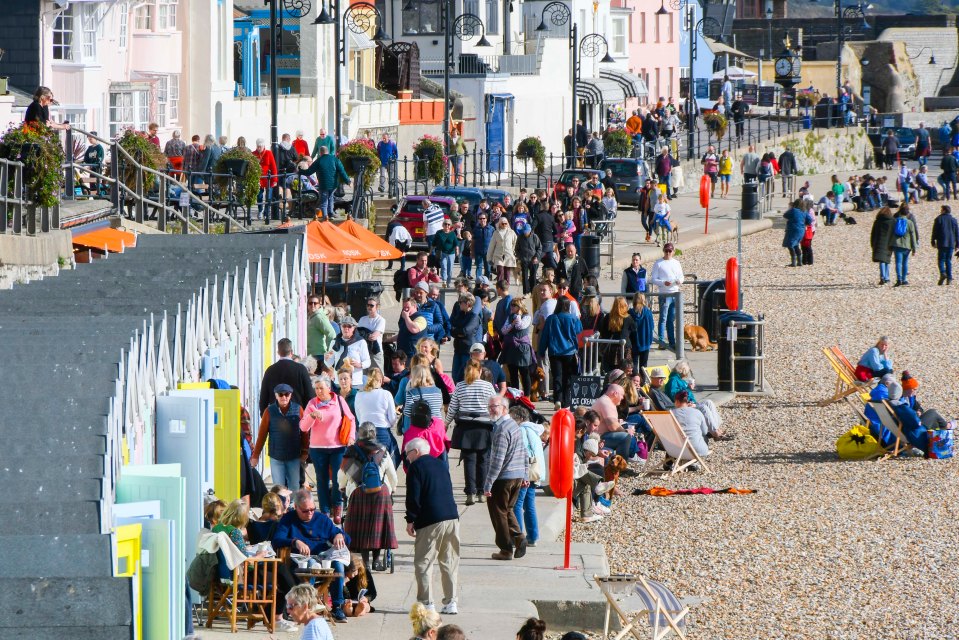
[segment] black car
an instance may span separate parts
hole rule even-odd
[[[612,177],[615,182],[616,199],[621,204],[638,206],[639,202],[638,190],[644,186],[646,180],[649,176],[645,161],[639,158],[608,158],[603,160],[600,168],[605,172],[606,168],[612,171]]]
[[[873,146],[877,164],[881,164],[883,158],[882,143],[887,136],[888,131],[892,130],[898,140],[900,157],[902,160],[911,159],[916,159],[916,152],[917,134],[913,129],[906,127],[893,127],[889,128],[883,128],[875,133],[869,133],[868,136]]]

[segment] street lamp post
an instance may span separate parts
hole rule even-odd
[[[849,19],[862,19],[862,28],[867,29],[869,26],[865,19],[865,11],[873,7],[869,3],[864,3],[860,0],[857,4],[843,8],[841,0],[834,0],[834,11],[837,27],[837,50],[836,73],[836,97],[838,101],[842,91],[842,56],[844,43],[847,35],[852,35],[853,27],[845,26],[844,22]],[[809,0],[814,3],[818,0]]]
[[[270,103],[271,115],[270,134],[271,150],[275,158],[278,157],[278,92],[277,61],[277,45],[282,29],[282,14],[278,5],[281,2],[283,10],[292,17],[298,19],[308,14],[312,7],[310,0],[264,0],[264,4],[269,6],[270,35],[269,42],[270,70]]]

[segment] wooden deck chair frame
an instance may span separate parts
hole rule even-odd
[[[685,640],[686,636],[680,624],[690,610],[685,605],[678,611],[669,609],[646,579],[641,576],[624,574],[605,577],[594,575],[594,579],[607,601],[603,638],[609,637],[610,611],[615,611],[622,627],[612,640],[621,640],[629,634],[637,640],[646,640],[645,634],[641,635],[640,628],[644,623],[649,624],[649,617],[653,615],[652,640],[661,640],[674,632],[678,638]],[[637,589],[641,588],[655,604],[655,610],[643,609],[629,614],[624,611],[615,596],[605,585],[624,583],[633,585]],[[661,625],[661,620],[665,620],[665,626]]]
[[[668,458],[675,458],[671,469],[656,469],[647,471],[646,476],[655,474],[672,476],[684,470],[694,464],[699,464],[704,472],[709,472],[709,468],[705,461],[695,450],[673,414],[669,411],[645,411],[643,415],[652,428],[655,436],[649,451],[654,450],[657,443],[661,444]],[[661,436],[662,430],[668,430],[674,436],[671,441],[682,442],[682,445],[677,455],[672,455],[668,450]],[[685,461],[684,456],[688,453],[692,458]]]
[[[854,370],[847,359],[837,347],[824,347],[822,351],[830,365],[834,370],[837,376],[835,390],[833,395],[818,402],[818,406],[825,406],[845,399],[859,415],[865,419],[863,407],[868,398],[868,394],[872,386],[870,382],[862,382],[856,379]],[[856,404],[852,398],[854,394],[861,404]]]
[[[232,579],[227,583],[221,582],[219,570],[211,583],[208,599],[208,606],[206,627],[211,629],[213,620],[223,616],[229,619],[232,633],[237,633],[237,621],[241,619],[246,621],[248,631],[258,622],[262,622],[271,634],[275,633],[276,601],[279,560],[275,558],[254,558],[247,559],[232,570]],[[244,610],[240,610],[241,605],[245,605]]]
[[[875,401],[869,403],[879,417],[881,426],[890,431],[895,439],[895,441],[891,448],[887,446],[886,453],[879,459],[883,460],[893,457],[897,457],[902,452],[913,447],[902,433],[902,426],[901,422],[896,415],[894,410],[887,400]]]

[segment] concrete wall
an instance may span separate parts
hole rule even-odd
[[[879,41],[903,43],[906,59],[900,59],[898,64],[905,66],[907,59],[917,79],[920,96],[937,96],[941,88],[951,80],[953,72],[959,60],[959,40],[955,26],[946,26],[937,28],[888,28],[879,37]],[[935,65],[929,64],[931,54],[935,55]],[[916,106],[921,109],[921,105]]]
[[[32,280],[41,279],[46,276],[56,276],[61,268],[70,268],[73,263],[72,236],[69,231],[60,230],[33,236],[6,234],[0,235],[0,289],[10,289],[16,284],[24,284]]]

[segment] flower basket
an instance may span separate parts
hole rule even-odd
[[[30,197],[39,205],[49,207],[55,206],[58,202],[64,181],[62,166],[65,156],[63,147],[56,131],[42,124],[36,123],[22,123],[9,128],[0,139],[0,157],[25,163],[24,184]]]
[[[126,129],[118,141],[119,146],[136,162],[145,167],[158,171],[165,169],[167,164],[167,157],[144,136],[131,129]],[[132,163],[124,162],[126,158],[121,155],[122,181],[131,190],[136,189],[136,170]],[[143,188],[145,193],[151,191],[156,183],[157,177],[149,172],[143,172]]]
[[[516,157],[524,162],[533,161],[534,166],[539,173],[545,173],[545,149],[539,137],[532,136],[522,139],[517,147]]]
[[[340,148],[337,154],[349,176],[354,179],[359,174],[363,174],[366,185],[372,185],[381,165],[374,144],[371,140],[351,140]]]
[[[435,183],[441,182],[444,176],[445,168],[442,142],[434,136],[424,135],[414,146],[413,150],[416,161],[416,180],[431,180]]]
[[[632,137],[623,128],[606,130],[603,134],[604,156],[612,158],[626,158],[631,156],[633,143]]]
[[[717,140],[722,140],[726,133],[728,125],[726,117],[719,113],[715,112],[704,115],[704,121],[708,130],[716,136]]]
[[[238,182],[235,196],[242,206],[254,206],[260,187],[261,169],[258,159],[247,149],[234,148],[222,154],[214,168],[216,186],[226,193],[230,176],[235,176]],[[241,163],[245,163],[245,169],[242,173],[238,171],[242,165]]]

